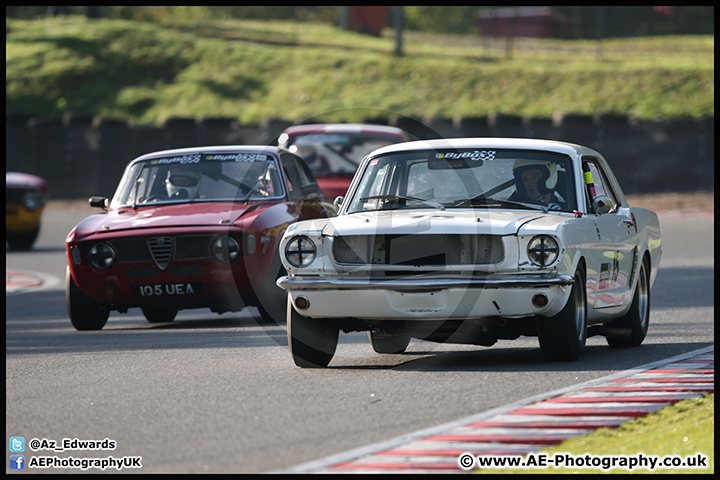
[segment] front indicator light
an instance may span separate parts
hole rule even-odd
[[[295,306],[299,309],[304,310],[308,308],[310,304],[309,300],[306,297],[302,296],[298,296],[295,300]]]
[[[112,246],[104,242],[100,242],[93,245],[88,252],[88,262],[94,267],[99,270],[104,270],[112,266],[115,262],[117,258],[117,254]]]
[[[70,253],[72,260],[75,265],[80,265],[82,261],[81,259],[81,255],[80,250],[77,245],[76,247],[75,245],[70,247]]]
[[[554,238],[546,235],[540,235],[531,239],[528,245],[527,250],[528,256],[532,263],[541,267],[546,267],[555,262],[559,254],[559,248],[557,243]]]
[[[544,294],[542,293],[538,293],[533,296],[532,301],[533,305],[539,308],[547,306],[547,305],[549,301],[548,297]]]
[[[306,267],[313,263],[316,257],[316,248],[314,242],[309,238],[302,236],[298,236],[291,239],[285,247],[285,257],[291,265],[297,268],[301,268]]]
[[[255,253],[256,249],[256,239],[254,235],[250,234],[249,234],[245,237],[246,241],[246,251],[248,255],[251,255]]]

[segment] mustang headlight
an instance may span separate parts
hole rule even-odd
[[[527,250],[528,256],[531,262],[536,265],[542,267],[548,266],[555,262],[559,254],[559,248],[555,239],[546,235],[540,235],[532,238],[528,245]]]
[[[237,240],[231,236],[221,235],[215,238],[211,246],[211,250],[213,257],[222,262],[227,263],[233,262],[239,256],[240,246]]]
[[[93,244],[88,253],[88,262],[94,267],[99,270],[104,270],[112,266],[115,262],[117,258],[117,254],[112,246],[104,242]]]
[[[295,236],[287,244],[285,248],[285,257],[291,265],[297,268],[307,267],[316,259],[316,248],[314,242],[307,237],[301,236]]]

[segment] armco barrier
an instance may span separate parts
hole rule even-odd
[[[609,160],[626,193],[649,193],[675,191],[711,191],[714,187],[714,118],[661,121],[638,121],[622,116],[598,116],[568,115],[551,118],[524,118],[508,115],[454,119],[438,118],[417,119],[398,115],[367,118],[365,122],[399,126],[418,139],[464,137],[512,137],[541,138],[571,142],[597,149]],[[51,187],[51,197],[57,199],[77,199],[97,195],[111,196],[128,161],[142,154],[158,150],[203,145],[244,144],[273,144],[283,129],[293,123],[282,120],[272,120],[258,126],[241,125],[231,118],[210,118],[202,119],[170,118],[160,127],[136,126],[113,120],[67,113],[61,121],[46,120],[25,115],[6,115],[6,170],[36,174],[46,179]]]

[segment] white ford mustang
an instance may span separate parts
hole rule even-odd
[[[488,138],[462,138],[399,143],[375,150],[362,161],[345,198],[335,199],[340,209],[337,217],[292,223],[280,243],[281,259],[288,273],[276,282],[288,292],[287,318],[288,338],[294,362],[301,367],[326,367],[337,350],[339,332],[367,331],[374,350],[379,353],[403,353],[411,337],[434,342],[463,343],[491,346],[499,340],[538,335],[541,352],[550,361],[577,360],[588,336],[603,334],[611,347],[639,346],[647,334],[650,310],[650,289],[655,280],[661,255],[661,234],[657,215],[649,210],[630,207],[605,158],[598,152],[578,145],[548,140]]]

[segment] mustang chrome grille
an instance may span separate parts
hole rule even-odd
[[[337,263],[355,265],[369,264],[417,266],[434,265],[476,265],[501,263],[504,257],[504,251],[501,237],[494,235],[461,235],[439,234],[423,234],[417,235],[342,236],[335,238],[333,244],[333,255]]]

